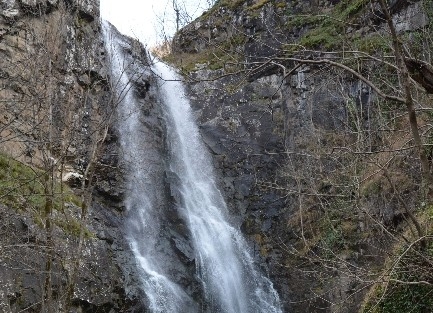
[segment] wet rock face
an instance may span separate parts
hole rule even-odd
[[[286,176],[293,177],[297,175],[316,176],[317,166],[302,155],[319,142],[317,131],[331,131],[344,133],[347,110],[345,98],[335,91],[342,87],[340,82],[330,83],[327,88],[320,88],[322,82],[311,74],[312,68],[302,67],[287,77],[278,72],[269,72],[244,84],[233,92],[231,86],[236,85],[238,77],[234,76],[208,81],[210,77],[221,76],[221,71],[199,70],[193,73],[194,83],[189,84],[189,91],[203,140],[212,154],[219,179],[219,186],[228,203],[232,215],[242,231],[249,239],[256,259],[263,267],[268,269],[271,280],[278,291],[287,312],[330,312],[326,309],[320,310],[315,307],[326,307],[326,301],[317,300],[310,303],[289,304],[301,300],[315,282],[310,278],[302,276],[289,266],[284,266],[290,259],[285,244],[295,245],[299,239],[291,228],[289,222],[299,209],[297,200],[290,195],[297,186],[287,185]],[[358,82],[347,80],[344,84],[345,92],[358,102],[357,107],[367,109],[372,97],[370,90]],[[342,285],[339,280],[333,287],[343,291],[351,284]],[[288,171],[286,166],[288,161],[296,162],[297,166]],[[328,81],[332,81],[331,77],[320,77]]]
[[[91,22],[99,17],[100,0],[65,0],[68,2],[72,4],[72,6],[78,9],[80,17],[87,20],[89,22]]]
[[[22,15],[41,16],[57,9],[59,5],[66,4],[68,7],[78,11],[81,17],[91,22],[99,17],[99,0],[28,0],[2,0],[0,3],[2,11],[0,11],[0,15],[7,19],[11,23]]]
[[[182,203],[179,194],[179,186],[180,180],[168,167],[168,147],[166,129],[162,99],[158,99],[159,91],[157,85],[158,79],[150,69],[150,61],[147,57],[147,53],[139,42],[123,36],[112,29],[113,36],[119,36],[127,67],[125,71],[131,81],[131,92],[135,100],[139,105],[141,115],[139,119],[140,125],[140,146],[136,149],[144,149],[146,174],[156,193],[147,195],[152,199],[153,207],[153,212],[148,213],[160,226],[158,237],[154,246],[155,255],[158,255],[158,267],[167,278],[179,285],[192,299],[199,303],[204,299],[196,273],[195,256],[191,245],[190,234],[183,217],[177,208],[175,203]],[[135,229],[128,234],[136,238],[138,232],[142,231],[141,237],[148,231],[133,225],[137,218],[140,208],[132,207],[126,218],[126,228],[130,227]],[[136,166],[143,166],[143,164],[121,164],[127,174],[134,175]],[[138,240],[138,246],[145,245],[146,241]],[[125,182],[123,188],[128,185],[128,178]],[[118,121],[120,128],[123,121]],[[128,190],[125,190],[125,195],[128,196]],[[146,189],[141,191],[146,194]]]
[[[1,97],[5,100],[0,107],[6,113],[2,122],[9,126],[3,129],[2,137],[6,139],[0,150],[26,162],[39,166],[43,161],[42,153],[34,140],[39,136],[44,137],[47,126],[43,125],[38,128],[33,119],[26,115],[31,106],[17,105],[18,98],[21,103],[34,103],[33,111],[40,111],[40,116],[52,109],[53,115],[54,131],[53,138],[58,139],[53,148],[58,155],[66,144],[64,138],[68,137],[68,133],[72,133],[68,150],[69,156],[67,162],[77,165],[85,163],[85,157],[81,158],[77,155],[85,156],[88,143],[85,138],[94,131],[94,121],[104,114],[99,105],[108,101],[106,73],[103,58],[104,50],[98,23],[99,11],[95,9],[91,13],[96,22],[92,22],[79,18],[81,1],[74,6],[69,6],[67,1],[2,1],[0,9],[0,62],[1,72],[0,79],[2,84]],[[98,8],[99,2],[85,2]],[[36,108],[38,102],[42,103]]]
[[[20,15],[19,7],[17,1],[13,0],[3,0],[0,2],[0,6],[1,12],[0,10],[0,15],[4,21],[12,20]]]

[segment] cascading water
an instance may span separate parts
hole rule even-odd
[[[129,44],[107,24],[103,25],[106,47],[111,58],[112,76],[120,100],[118,105],[119,129],[123,160],[128,169],[128,185],[125,204],[129,214],[128,231],[131,247],[140,268],[142,285],[147,297],[150,311],[156,313],[192,313],[199,312],[222,313],[281,313],[279,298],[270,281],[255,269],[253,259],[249,253],[247,245],[240,232],[228,222],[228,214],[225,202],[215,184],[212,166],[195,124],[189,103],[185,96],[184,89],[175,72],[158,61],[152,69],[163,79],[159,80],[159,96],[163,103],[170,154],[170,171],[179,178],[177,182],[172,182],[172,189],[177,189],[178,212],[188,226],[194,252],[197,276],[201,283],[203,299],[197,300],[202,304],[200,310],[196,303],[170,275],[175,258],[166,249],[160,249],[160,242],[168,239],[162,235],[162,226],[164,187],[162,171],[153,170],[157,164],[161,165],[161,155],[152,148],[152,133],[143,121],[143,115],[140,110],[141,104],[131,89],[131,81],[136,81],[145,69],[134,66],[134,60],[126,52]]]
[[[141,121],[142,117],[140,105],[131,89],[131,82],[142,73],[134,68],[133,60],[128,60],[125,56],[125,49],[128,45],[118,33],[107,23],[103,24],[104,41],[110,58],[112,77],[114,88],[117,92],[118,104],[118,124],[123,161],[127,166],[128,171],[127,190],[125,205],[129,215],[128,226],[129,241],[138,264],[141,268],[141,280],[148,300],[150,312],[159,313],[172,313],[177,312],[192,313],[197,311],[197,306],[181,288],[167,277],[167,269],[163,268],[161,260],[167,256],[156,248],[160,237],[160,217],[158,212],[161,194],[161,181],[156,172],[151,169],[159,163],[160,155],[150,148],[152,144],[152,138],[146,138],[149,133]]]
[[[179,190],[182,200],[178,208],[186,221],[192,236],[193,244],[195,251],[198,275],[202,281],[206,298],[209,312],[240,313],[274,313],[281,312],[279,298],[270,281],[255,269],[252,258],[248,250],[247,245],[240,232],[228,223],[228,214],[225,202],[215,184],[213,171],[206,149],[202,143],[198,129],[193,119],[193,115],[182,84],[175,72],[161,62],[157,62],[154,66],[155,72],[161,77],[160,84],[160,94],[166,108],[167,125],[171,156],[170,168],[180,179]]]

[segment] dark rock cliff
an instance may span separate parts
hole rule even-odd
[[[215,165],[220,174],[220,184],[234,216],[239,216],[239,225],[251,241],[252,246],[280,293],[287,312],[353,312],[361,309],[368,284],[360,278],[367,269],[378,269],[383,265],[384,251],[392,247],[392,239],[382,232],[381,225],[392,232],[401,228],[402,205],[387,184],[372,174],[371,169],[353,150],[378,151],[380,145],[387,145],[385,137],[381,132],[378,117],[382,111],[377,97],[371,88],[349,74],[334,68],[296,64],[288,57],[296,45],[303,52],[295,57],[315,59],[320,50],[342,50],[340,43],[355,42],[361,50],[367,42],[378,49],[372,42],[382,35],[386,26],[378,13],[378,9],[368,1],[357,1],[359,8],[349,1],[294,1],[219,1],[214,7],[179,32],[173,40],[173,54],[167,58],[181,68],[189,82],[191,96],[204,141],[213,155]],[[398,32],[425,30],[429,22],[422,2],[397,1],[390,9]],[[400,167],[392,170],[408,202],[416,203],[418,179],[409,165],[398,163]],[[315,24],[309,18],[320,14],[347,18],[352,25],[337,32],[339,25]],[[412,188],[407,187],[409,183],[400,179],[401,175],[411,176]],[[365,134],[369,139],[360,139],[360,133]],[[397,158],[412,158],[403,154]]]
[[[119,163],[119,146],[113,111],[114,95],[111,91],[107,60],[99,22],[99,1],[22,1],[0,1],[0,63],[1,131],[2,173],[1,182],[2,188],[0,212],[1,217],[0,312],[65,312],[67,292],[76,257],[81,255],[70,311],[75,312],[145,312],[136,263],[125,238],[125,213],[122,202],[125,189],[123,181],[123,165]],[[96,146],[93,134],[101,132],[100,124],[109,130],[97,154],[96,168],[93,180],[93,201],[83,220],[80,198],[82,176],[92,157],[92,146]],[[69,195],[36,195],[44,183],[42,169],[53,171],[56,192]],[[47,233],[47,220],[40,202],[54,198],[54,210],[49,221],[54,224],[51,233]],[[78,246],[81,226],[84,230],[84,243],[81,254]],[[69,184],[76,195],[71,194],[69,187],[64,186],[62,191],[57,191],[61,180]],[[148,89],[137,81],[137,91],[144,96]],[[47,289],[47,276],[51,281],[51,286]],[[35,187],[26,185],[35,180]]]
[[[142,286],[143,275],[127,240],[133,226],[134,212],[126,212],[124,201],[128,191],[127,173],[133,173],[139,164],[126,164],[121,154],[119,126],[122,122],[116,112],[124,93],[118,93],[117,77],[112,77],[109,48],[105,43],[99,16],[99,1],[1,1],[0,22],[0,93],[1,99],[0,138],[0,185],[4,187],[0,194],[1,235],[0,294],[0,312],[65,312],[70,304],[69,312],[147,312],[148,306]],[[167,256],[160,260],[162,267],[170,268],[170,278],[184,288],[191,297],[199,303],[202,297],[195,274],[195,264],[188,238],[189,234],[174,207],[176,195],[170,188],[178,180],[166,168],[167,159],[164,124],[161,101],[157,96],[157,79],[150,70],[148,55],[140,42],[124,36],[111,26],[111,32],[122,44],[125,70],[131,80],[131,91],[140,107],[143,130],[141,148],[154,157],[150,168],[158,193],[156,203],[162,222],[161,239],[154,248]],[[84,215],[82,198],[84,193],[90,193],[92,200]],[[47,191],[46,175],[51,175],[55,194],[51,195]],[[71,304],[66,303],[71,279],[75,281]],[[47,200],[54,202],[48,221],[45,209]],[[84,243],[80,248],[80,231],[83,231]],[[78,256],[78,272],[73,274]],[[85,177],[87,171],[93,173]]]

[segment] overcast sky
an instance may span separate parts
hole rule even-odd
[[[172,5],[172,0],[100,0],[101,6],[101,17],[113,24],[123,33],[131,36],[137,38],[145,44],[151,46],[162,40],[161,32],[162,26],[161,20],[164,19],[164,26],[168,35],[173,35],[175,28],[174,17],[174,13]],[[207,8],[207,0],[178,0],[178,2],[184,4],[190,15],[197,17]]]

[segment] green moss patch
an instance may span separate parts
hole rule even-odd
[[[47,196],[45,192],[46,177],[47,173],[39,169],[36,169],[4,155],[0,155],[0,202],[17,210],[26,210],[31,209],[39,211],[44,207]],[[68,202],[80,205],[80,201],[67,186],[63,186],[56,182],[53,197],[54,203],[54,209],[62,211],[63,203]]]
[[[214,6],[214,8],[217,7],[226,7],[230,9],[235,9],[239,7],[245,3],[247,1],[245,0],[218,0]]]
[[[167,55],[164,59],[165,62],[172,64],[181,70],[183,74],[187,75],[196,70],[197,70],[197,65],[202,64],[207,64],[206,68],[213,70],[217,70],[223,68],[230,69],[231,66],[238,66],[240,61],[244,56],[235,52],[236,48],[243,45],[246,40],[245,36],[241,34],[238,35],[231,37],[221,44],[212,46],[197,53],[191,53],[173,54]]]
[[[368,2],[368,0],[358,0],[352,1],[348,0],[344,0],[334,7],[328,15],[294,15],[289,17],[286,27],[290,29],[294,28],[305,27],[309,30],[300,38],[299,43],[302,46],[309,49],[315,49],[319,48],[329,50],[338,48],[344,44],[346,29],[357,17]]]
[[[261,0],[259,1],[253,5],[247,8],[250,10],[257,10],[261,8],[265,5],[271,1],[269,0]]]
[[[54,191],[54,195],[47,195],[45,191],[46,177],[47,173],[42,170],[31,167],[21,162],[15,160],[7,156],[0,154],[0,202],[6,206],[21,212],[32,214],[35,224],[44,227],[45,211],[44,209],[49,196],[53,202],[53,209],[62,214],[63,218],[54,219],[55,224],[67,233],[75,235],[79,234],[80,226],[80,221],[66,213],[64,209],[65,203],[69,203],[79,207],[81,203],[80,199],[67,186],[63,185],[59,182],[55,182]],[[85,234],[88,238],[91,233],[85,229]]]

